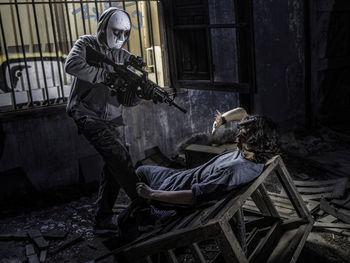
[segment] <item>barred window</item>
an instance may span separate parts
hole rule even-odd
[[[119,1],[81,0],[65,1],[43,0],[39,1],[25,0],[0,0],[0,112],[34,108],[65,103],[70,93],[72,77],[64,72],[64,62],[72,46],[79,36],[87,34],[96,34],[98,18],[104,10],[112,6],[122,9],[129,13],[132,21],[132,29],[130,37],[125,48],[132,53],[143,57],[147,64],[146,69],[149,73],[149,78],[162,87],[167,84],[164,72],[164,54],[161,27],[159,20],[158,1],[149,0],[141,1]]]
[[[248,94],[253,90],[255,85],[253,31],[252,23],[251,0],[244,1],[230,0],[226,1],[216,0],[163,0],[165,17],[167,17],[166,24],[169,45],[170,69],[172,82],[175,88],[177,87],[201,89],[214,89],[244,93]]]

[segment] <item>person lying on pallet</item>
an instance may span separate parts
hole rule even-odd
[[[270,119],[260,116],[249,116],[244,108],[236,108],[223,114],[217,111],[213,125],[212,134],[216,132],[220,126],[226,123],[234,121],[239,121],[237,125],[238,131],[236,138],[237,146],[237,150],[230,151],[217,156],[206,163],[195,168],[183,171],[179,171],[163,167],[155,166],[140,166],[136,171],[138,178],[141,182],[137,183],[136,191],[139,196],[145,199],[159,201],[165,203],[180,205],[199,205],[206,202],[218,199],[221,196],[242,185],[249,183],[260,175],[267,160],[277,154],[279,149],[278,144],[278,137],[275,124]]]

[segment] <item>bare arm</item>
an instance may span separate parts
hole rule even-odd
[[[136,187],[137,192],[139,196],[144,198],[147,199],[160,201],[175,204],[189,205],[193,205],[195,201],[194,193],[190,190],[170,191],[155,190],[143,183],[138,183]]]
[[[245,109],[240,107],[233,109],[222,114],[217,110],[216,109],[217,115],[216,113],[215,119],[213,125],[212,134],[213,134],[217,131],[220,126],[224,124],[224,120],[227,123],[233,121],[238,121],[242,120],[248,116],[248,115]]]

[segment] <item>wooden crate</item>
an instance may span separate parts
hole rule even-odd
[[[258,178],[238,191],[230,193],[224,198],[209,207],[202,209],[198,209],[187,215],[177,219],[163,227],[144,234],[131,243],[112,252],[117,257],[129,262],[159,262],[160,255],[169,262],[180,262],[178,248],[186,248],[197,262],[209,262],[200,244],[204,241],[210,240],[214,241],[218,249],[217,256],[210,262],[218,262],[222,259],[226,262],[296,262],[302,248],[313,225],[313,220],[308,209],[297,190],[280,156],[276,156],[266,163],[264,170]],[[281,216],[276,208],[264,186],[264,182],[272,175],[276,175],[296,212],[296,217],[289,219]],[[253,212],[244,210],[244,204],[250,198],[254,202],[259,211]],[[243,217],[252,219],[247,222],[244,221]]]

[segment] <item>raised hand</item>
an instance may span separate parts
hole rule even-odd
[[[213,125],[212,126],[212,134],[214,135],[215,133],[218,129],[223,123],[222,122],[222,116],[221,111],[220,113],[217,109],[216,112],[216,113]]]

